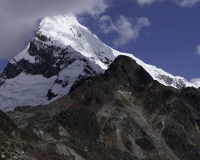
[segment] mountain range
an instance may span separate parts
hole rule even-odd
[[[158,81],[154,80],[148,72],[131,58],[126,56],[120,55],[110,65],[105,73],[94,77],[88,80],[77,87],[69,94],[62,97],[47,105],[17,107],[16,110],[5,113],[0,111],[0,159],[7,160],[19,159],[30,160],[42,160],[46,159],[55,160],[152,160],[200,160],[200,90],[193,87],[178,89],[162,85]]]
[[[156,67],[145,63],[131,54],[119,52],[113,49],[105,44],[87,28],[80,24],[74,15],[71,14],[63,16],[63,15],[44,18],[41,22],[35,36],[28,45],[26,49],[10,60],[0,76],[0,108],[4,111],[9,111],[18,106],[23,106],[30,105],[35,106],[43,104],[47,104],[73,91],[78,86],[90,78],[104,73],[105,71],[118,55],[125,55],[133,59],[147,71],[151,76],[155,80],[166,86],[169,86],[180,89],[184,87],[193,87],[198,88],[200,84],[196,83],[191,83],[182,77],[174,76]]]
[[[41,22],[37,33],[25,50],[20,53],[10,61],[0,76],[0,160],[13,160],[17,159],[28,160],[146,160],[200,160],[200,89],[197,83],[190,83],[182,77],[176,77],[154,66],[146,64],[131,54],[123,53],[117,51],[106,45],[101,41],[85,27],[80,24],[72,14],[65,16],[46,17]]]

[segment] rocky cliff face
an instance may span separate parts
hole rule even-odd
[[[39,139],[27,143],[25,139],[21,145],[24,146],[23,151],[30,159],[96,159],[125,159],[129,160],[136,159],[185,160],[198,160],[200,156],[200,90],[193,88],[186,88],[179,90],[171,87],[167,87],[154,80],[143,67],[139,66],[135,61],[128,57],[124,56],[119,56],[114,61],[106,72],[89,80],[82,85],[78,87],[68,95],[58,99],[50,104],[36,107],[27,106],[25,107],[17,107],[14,112],[6,113],[14,121],[16,126],[25,132],[28,128],[35,134],[28,134]]]
[[[64,16],[45,17],[41,22],[37,33],[25,50],[20,53],[10,61],[0,76],[0,108],[4,111],[12,110],[18,106],[30,105],[34,106],[43,104],[47,104],[67,94],[72,91],[83,82],[98,74],[102,74],[114,60],[118,55],[125,55],[131,57],[149,73],[153,79],[159,81],[162,85],[170,86],[181,89],[183,87],[189,86],[198,87],[198,84],[194,84],[187,82],[183,77],[175,77],[154,66],[146,64],[132,55],[133,54],[122,53],[117,51],[106,45],[93,34],[85,27],[80,24],[73,15],[68,15]]]

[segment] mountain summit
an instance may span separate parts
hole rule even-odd
[[[35,106],[41,104],[47,104],[67,94],[76,88],[77,86],[90,78],[103,73],[118,55],[125,55],[130,57],[135,60],[137,64],[141,65],[152,77],[155,80],[166,86],[171,86],[179,89],[190,86],[198,88],[197,84],[188,83],[186,79],[180,77],[176,77],[154,66],[146,64],[131,54],[123,53],[117,51],[106,45],[85,27],[78,22],[74,15],[70,14],[69,15],[61,16],[47,17],[42,20],[39,26],[38,32],[36,34],[25,50],[20,53],[9,62],[0,76],[0,108],[4,111],[12,110],[16,107],[30,105]]]

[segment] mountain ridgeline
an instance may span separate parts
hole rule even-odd
[[[7,111],[14,110],[14,107],[30,105],[35,106],[44,104],[48,104],[74,90],[78,86],[89,79],[100,74],[103,74],[116,57],[120,55],[125,55],[130,57],[135,60],[137,64],[141,65],[151,76],[155,80],[166,86],[169,86],[180,89],[188,86],[198,88],[197,84],[187,82],[183,77],[175,77],[168,73],[154,66],[146,64],[131,54],[123,53],[117,51],[106,45],[93,34],[85,27],[78,22],[74,16],[70,14],[71,15],[61,16],[47,17],[42,20],[39,26],[38,32],[28,45],[26,49],[10,60],[4,70],[0,75],[0,109]]]
[[[136,61],[129,57],[120,55],[114,60],[104,74],[98,75],[86,81],[74,89],[71,93],[60,98],[46,105],[18,107],[13,111],[5,113],[1,112],[0,123],[6,122],[10,127],[1,126],[0,131],[1,137],[0,141],[2,145],[0,146],[2,159],[14,159],[35,159],[39,160],[46,159],[56,159],[63,160],[67,159],[104,160],[146,160],[144,159],[153,160],[196,160],[200,159],[200,90],[193,87],[178,89],[162,85],[157,81],[141,66],[136,63]]]
[[[11,60],[0,75],[0,109],[5,112],[0,111],[0,159],[7,160],[19,159],[28,160],[42,160],[46,159],[55,160],[177,160],[200,160],[200,90],[198,84],[190,83],[182,77],[176,77],[154,66],[146,64],[131,54],[123,53],[117,51],[106,45],[101,41],[85,27],[80,24],[73,15],[47,17],[42,20],[37,33],[25,50],[20,53]]]

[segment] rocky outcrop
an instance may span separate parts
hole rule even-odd
[[[42,152],[42,158],[73,159],[139,159],[180,160],[198,160],[200,157],[200,109],[200,94],[199,89],[191,88],[184,88],[180,90],[164,86],[156,81],[140,66],[135,61],[128,57],[124,56],[119,56],[110,66],[108,70],[102,75],[97,76],[87,81],[78,87],[68,95],[61,98],[48,105],[33,107],[29,106],[16,108],[14,112],[8,112],[9,116],[19,128],[24,129],[30,128],[38,137],[41,141],[34,141],[35,146],[31,143],[32,150],[28,149],[25,153],[32,156],[37,159],[41,159],[41,157],[37,157],[35,153]],[[42,147],[41,143],[47,147]]]

